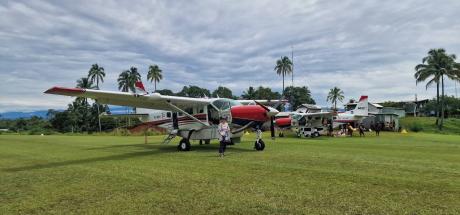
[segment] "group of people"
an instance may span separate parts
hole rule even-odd
[[[352,137],[354,131],[358,131],[360,137],[365,137],[365,133],[366,129],[363,123],[360,123],[356,129],[349,123],[341,125],[340,130],[336,133],[338,134],[334,135],[332,127],[332,123],[327,125],[328,129],[328,136],[348,136]],[[381,131],[383,130],[385,126],[383,122],[379,122],[371,124],[370,130],[376,131],[375,132],[376,136],[379,136]]]
[[[366,128],[363,123],[360,123],[356,129],[349,123],[342,125],[340,129],[337,134],[333,134],[333,128],[332,121],[327,121],[326,127],[327,127],[328,136],[348,136],[352,137],[354,131],[359,130],[359,137],[364,137]],[[219,157],[224,157],[227,144],[229,144],[231,140],[230,137],[230,128],[227,121],[226,117],[221,117],[218,127],[219,139],[220,144],[219,147]],[[375,122],[377,123],[372,123],[370,128],[375,131],[376,136],[380,136],[380,131],[385,128],[385,124],[382,122]]]

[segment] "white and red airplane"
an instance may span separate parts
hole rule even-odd
[[[166,117],[159,119],[153,120],[146,115],[140,118],[141,121],[153,123],[157,126],[167,129],[170,133],[163,143],[169,143],[170,140],[177,136],[183,137],[182,138],[177,148],[182,151],[189,151],[191,147],[190,140],[201,140],[208,142],[213,139],[218,139],[217,126],[220,118],[226,117],[231,129],[231,140],[234,144],[240,142],[243,131],[248,128],[256,128],[257,134],[255,145],[255,150],[264,150],[265,146],[261,136],[261,128],[264,123],[270,121],[272,126],[270,126],[272,137],[274,137],[274,116],[279,113],[276,109],[263,105],[278,101],[258,100],[237,100],[222,98],[194,98],[175,96],[167,96],[156,93],[149,94],[145,92],[144,88],[141,82],[137,82],[136,86],[143,94],[132,93],[128,92],[108,91],[77,88],[54,87],[49,89],[44,93],[78,97],[82,97],[94,99],[99,103],[165,111]]]
[[[310,105],[311,106],[301,110],[297,110],[294,112],[285,112],[279,113],[276,117],[275,124],[281,131],[287,129],[296,129],[297,135],[300,136],[303,134],[305,136],[309,136],[313,137],[318,136],[326,130],[327,120],[331,120],[333,123],[333,127],[336,127],[341,124],[348,123],[354,124],[361,122],[365,118],[370,116],[368,112],[369,108],[368,100],[368,96],[362,96],[354,109],[343,112],[338,113],[330,112],[322,112],[321,108]]]

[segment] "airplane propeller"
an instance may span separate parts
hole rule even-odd
[[[270,118],[270,126],[271,136],[273,140],[275,137],[275,132],[274,123],[275,115],[276,115],[274,110],[277,110],[273,108],[271,109],[268,107],[254,100],[255,103],[260,106],[267,111],[267,114]]]

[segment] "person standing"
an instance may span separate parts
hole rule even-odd
[[[230,128],[227,122],[226,118],[222,117],[218,126],[219,139],[220,143],[219,150],[219,155],[220,157],[224,157],[224,155],[226,148],[227,143],[230,141]]]
[[[361,123],[358,128],[359,128],[359,133],[360,137],[364,137],[365,136],[364,131],[365,129],[363,124]]]
[[[347,125],[348,133],[348,134],[351,138],[353,135],[353,128],[349,122]]]
[[[376,123],[374,130],[375,129],[376,136],[379,136],[381,129],[382,128],[381,123]]]

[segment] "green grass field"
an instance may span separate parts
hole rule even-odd
[[[448,118],[444,120],[444,123],[443,130],[440,131],[436,125],[435,126],[436,118],[434,117],[404,117],[406,118],[401,118],[401,126],[406,129],[410,130],[411,126],[412,128],[415,122],[418,126],[423,129],[419,132],[429,133],[450,134],[455,134],[459,135],[460,133],[460,119],[454,118]]]
[[[217,157],[217,144],[199,146],[195,143],[191,152],[178,152],[175,145],[160,145],[162,136],[150,137],[150,144],[143,144],[143,137],[87,136],[34,136],[0,135],[0,214],[99,214],[103,213],[128,214],[214,214],[218,213],[245,214],[454,214],[460,214],[460,136],[413,133],[405,134],[383,133],[380,137],[328,138],[308,139],[286,138],[273,141],[266,138],[267,146],[265,151],[259,152],[252,150],[253,135],[245,136],[242,144],[230,147],[224,160]]]

